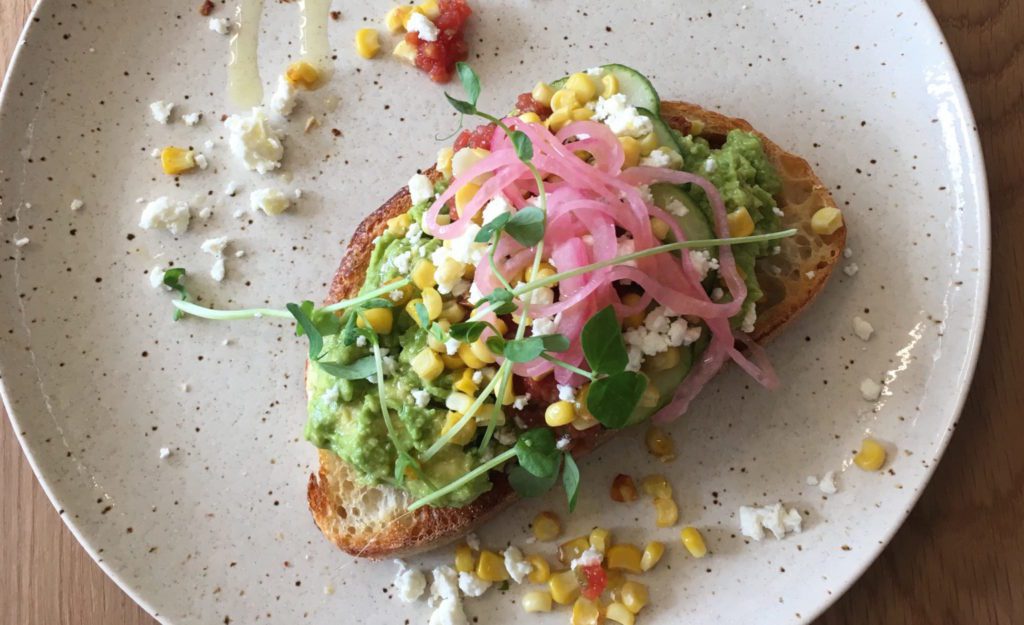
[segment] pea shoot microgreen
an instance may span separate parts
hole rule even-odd
[[[177,292],[180,297],[180,302],[187,302],[189,299],[189,294],[182,282],[187,273],[185,269],[180,267],[174,267],[165,271],[162,279],[162,283],[169,288]],[[180,308],[176,308],[173,315],[173,320],[178,321],[185,315]]]

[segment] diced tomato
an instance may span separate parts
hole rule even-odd
[[[607,575],[605,571],[599,563],[577,567],[577,571],[581,574],[581,595],[586,598],[592,600],[596,600],[602,593],[607,585]]]
[[[542,119],[546,119],[551,113],[551,109],[547,106],[534,99],[531,93],[527,92],[519,95],[516,102],[516,108],[520,114],[530,112],[534,112]]]
[[[457,138],[453,147],[456,152],[465,147],[490,149],[496,124],[486,124],[478,126],[473,130],[464,130]]]
[[[445,83],[450,80],[457,62],[465,60],[468,56],[468,48],[463,35],[463,28],[472,11],[465,0],[440,0],[439,5],[440,14],[434,21],[440,31],[435,42],[422,41],[414,31],[406,34],[406,42],[417,47],[416,66],[428,74],[434,82]]]

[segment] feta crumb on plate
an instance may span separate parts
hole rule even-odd
[[[181,116],[182,121],[188,126],[196,126],[199,122],[202,116],[201,113],[194,112],[187,114]]]
[[[70,206],[70,211],[80,211],[84,206],[84,202],[80,199],[76,198],[71,201]]]
[[[466,625],[468,622],[461,603],[458,598],[444,598],[438,605],[432,613],[428,621],[428,625]]]
[[[420,570],[416,569],[408,568],[403,560],[396,560],[399,570],[393,582],[397,592],[399,599],[406,603],[411,603],[417,600],[423,593],[426,587],[426,580],[424,575]]]
[[[275,188],[263,188],[252,192],[250,195],[250,206],[253,211],[261,210],[268,215],[274,216],[279,215],[284,212],[290,207],[291,201],[283,192]]]
[[[575,401],[575,392],[574,388],[570,385],[562,385],[560,384],[556,386],[558,393],[558,397],[560,401],[566,401],[571,402]]]
[[[799,512],[794,509],[786,510],[781,502],[763,507],[741,506],[739,510],[740,527],[743,535],[756,541],[763,540],[766,530],[770,531],[776,538],[781,540],[788,533],[800,533],[802,529],[802,518]]]
[[[22,237],[14,240],[15,246],[19,248],[24,247],[30,243],[30,239],[27,237]]]
[[[292,114],[297,103],[297,91],[292,83],[283,75],[278,77],[276,89],[271,98],[270,103],[271,109],[280,115],[286,118]]]
[[[450,565],[441,565],[432,570],[433,581],[430,588],[431,600],[459,599],[458,577],[456,572]]]
[[[881,395],[882,387],[879,383],[869,378],[865,378],[860,385],[860,390],[863,398],[867,401],[877,401]]]
[[[233,154],[249,169],[264,174],[279,167],[284,154],[284,146],[269,123],[265,114],[260,108],[256,107],[247,115],[236,114],[230,117],[224,122],[229,132],[229,146]]]
[[[844,272],[847,276],[852,277],[859,272],[859,266],[855,262],[850,262],[845,265],[843,269]]]
[[[420,40],[431,42],[437,41],[440,30],[425,14],[414,12],[409,15],[408,21],[405,26],[408,32],[416,32]]]
[[[163,447],[159,449],[159,455],[160,459],[164,459],[168,458],[171,454],[171,450],[167,447]]]
[[[835,471],[827,471],[822,477],[818,485],[822,493],[829,494],[834,494],[838,492],[838,489],[835,482]]]
[[[435,196],[434,189],[434,185],[426,175],[420,174],[416,174],[409,179],[408,186],[412,204],[416,205],[429,200]]]
[[[165,272],[160,266],[154,266],[149,273],[149,280],[151,285],[154,289],[165,288],[170,288],[163,284],[163,280]]]
[[[229,34],[231,26],[230,20],[226,18],[217,18],[213,17],[209,19],[208,26],[209,30],[217,33],[223,35]]]
[[[526,577],[533,571],[533,565],[525,559],[521,550],[515,546],[508,546],[504,553],[504,564],[511,578],[517,583],[521,584]]]
[[[147,230],[154,229],[165,229],[175,235],[180,235],[187,231],[191,215],[188,203],[179,201],[172,203],[166,195],[148,203],[145,207],[140,218],[139,227]]]
[[[478,597],[482,595],[491,587],[492,583],[479,578],[474,572],[460,572],[458,579],[459,588],[464,595],[468,597]]]
[[[173,110],[175,106],[173,103],[161,100],[150,104],[150,111],[154,120],[161,124],[168,124]]]
[[[874,328],[869,322],[858,316],[854,316],[852,320],[852,325],[854,334],[863,341],[868,341],[874,332]]]
[[[475,551],[480,551],[482,546],[478,537],[475,533],[471,533],[466,536],[466,543],[469,547]]]

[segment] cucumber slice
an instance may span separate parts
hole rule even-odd
[[[658,140],[660,145],[672,149],[681,154],[682,150],[670,128],[658,115],[647,109],[642,107],[637,107],[639,113],[651,119],[655,134]]]
[[[670,201],[674,200],[683,204],[688,210],[684,216],[673,215],[684,232],[688,240],[705,240],[715,238],[713,230],[703,212],[690,197],[677,186],[670,184],[656,184],[651,186],[651,192],[656,205],[666,209]]]
[[[692,346],[681,346],[680,351],[680,361],[676,366],[661,371],[646,373],[649,386],[655,388],[659,393],[659,400],[654,407],[637,406],[630,417],[627,425],[632,425],[646,420],[670,401],[674,395],[677,388],[691,369],[694,358]]]
[[[648,79],[641,73],[629,67],[618,64],[610,64],[599,67],[605,73],[614,75],[619,84],[619,92],[627,96],[629,104],[639,109],[643,108],[655,113],[655,115],[648,115],[653,119],[660,119],[660,100],[656,91]],[[552,88],[557,90],[563,87],[569,77],[563,77],[551,83]]]

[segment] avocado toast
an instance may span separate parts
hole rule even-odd
[[[337,271],[324,308],[362,299],[361,307],[347,308],[338,327],[325,332],[323,349],[306,369],[310,412],[305,436],[319,448],[320,470],[310,476],[306,495],[315,521],[328,539],[352,555],[375,558],[427,550],[463,535],[520,497],[548,490],[560,473],[573,507],[580,477],[575,460],[625,426],[650,419],[663,423],[680,415],[701,386],[728,361],[735,361],[766,386],[775,380],[758,347],[776,334],[821,291],[845,245],[846,230],[830,195],[804,160],[784,151],[745,122],[681,102],[662,102],[646,78],[627,67],[612,65],[582,72],[520,96],[513,114],[499,120],[476,109],[479,84],[465,65],[459,68],[470,101],[450,100],[460,112],[483,116],[492,123],[461,134],[452,149],[360,224]],[[674,242],[731,238],[728,243],[668,250]],[[352,373],[373,359],[376,374]],[[633,220],[638,196],[646,215]],[[611,198],[603,180],[621,191]],[[659,255],[629,257],[651,249]]]

